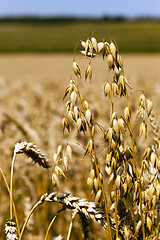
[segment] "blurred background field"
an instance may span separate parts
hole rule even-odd
[[[84,149],[78,146],[75,141],[79,142],[85,147],[89,136],[77,133],[76,127],[73,127],[71,133],[67,133],[63,134],[61,123],[61,119],[65,113],[65,105],[67,100],[63,100],[64,92],[69,83],[72,74],[73,77],[72,62],[73,54],[52,54],[48,55],[40,54],[0,54],[0,61],[0,151],[1,155],[0,164],[9,183],[10,177],[10,167],[14,146],[18,142],[25,141],[32,142],[45,153],[51,164],[53,164],[53,155],[57,150],[59,144],[65,145],[68,140],[73,149],[73,157],[72,162],[69,162],[69,170],[65,172],[67,179],[60,178],[60,189],[53,188],[51,181],[51,173],[43,169],[25,156],[17,156],[14,169],[14,192],[13,197],[17,208],[19,221],[21,227],[26,217],[29,210],[44,193],[53,191],[64,192],[68,192],[74,196],[85,198],[90,201],[95,200],[86,184],[90,169],[90,161],[84,159]],[[131,86],[136,90],[143,89],[147,97],[152,99],[157,119],[159,121],[160,88],[159,75],[159,64],[160,54],[150,55],[122,54],[123,59],[125,74]],[[79,56],[77,60],[82,72],[82,78],[79,82],[80,91],[84,98],[88,101],[95,116],[96,121],[106,128],[109,126],[110,100],[104,97],[103,89],[106,78],[106,61],[102,61],[102,57],[93,59],[92,63],[93,71],[93,76],[91,84],[84,81],[84,73],[86,66],[86,60]],[[47,228],[51,220],[60,206],[57,204],[43,204],[34,214],[25,232],[24,239],[30,240],[43,239]],[[4,226],[9,216],[9,196],[6,188],[0,175],[0,232],[4,238]],[[71,211],[66,211],[58,216],[50,232],[49,238],[62,234],[65,240],[67,235],[69,224],[71,220]],[[104,147],[103,138],[103,134],[96,129],[96,150],[102,167],[105,164],[103,151]],[[74,222],[72,233],[70,239],[82,239],[81,228],[77,217]],[[135,116],[138,106],[138,102],[139,92],[135,92],[131,97],[130,103],[132,112],[132,116]],[[95,239],[103,239],[104,233],[97,224],[93,225]],[[119,115],[123,114],[123,98],[118,98],[115,108]],[[138,118],[133,124],[133,128],[134,136],[138,138],[139,132]],[[141,157],[146,142],[142,140],[138,149],[139,157]]]
[[[25,141],[32,142],[45,153],[51,164],[53,164],[53,155],[57,150],[59,144],[65,145],[69,139],[79,141],[82,145],[86,146],[89,137],[82,134],[78,135],[75,126],[70,134],[62,132],[61,120],[65,113],[66,100],[63,100],[64,92],[73,74],[72,63],[74,49],[80,38],[85,41],[93,32],[98,41],[115,40],[122,55],[125,74],[130,85],[136,90],[143,89],[146,97],[152,99],[157,118],[159,122],[160,88],[160,18],[159,7],[155,4],[151,5],[150,1],[117,1],[111,2],[101,1],[97,4],[82,1],[78,8],[73,1],[64,1],[63,6],[60,1],[37,1],[25,1],[17,0],[13,1],[5,0],[0,7],[0,165],[9,183],[10,179],[10,167],[14,146],[18,142]],[[73,150],[73,160],[69,164],[69,170],[65,173],[68,179],[60,178],[60,189],[54,189],[51,180],[51,174],[33,163],[27,157],[18,156],[15,163],[13,186],[13,198],[17,208],[20,228],[25,220],[28,212],[43,193],[52,191],[67,192],[73,195],[93,202],[94,198],[86,184],[90,169],[90,161],[83,161],[85,151],[71,140],[70,144]],[[107,63],[100,57],[93,59],[92,63],[93,71],[93,76],[91,84],[83,79],[87,61],[78,53],[76,60],[82,71],[82,78],[79,82],[80,91],[89,103],[98,123],[108,128],[109,124],[110,104],[109,99],[104,97],[104,84],[107,79]],[[43,239],[49,224],[59,208],[58,204],[45,204],[35,212],[23,238],[28,240]],[[4,225],[9,217],[9,195],[0,174],[0,236],[5,240]],[[65,211],[56,219],[50,232],[49,239],[60,234],[66,239],[71,217],[71,211]],[[100,163],[104,165],[104,154],[101,154],[104,147],[102,143],[103,134],[97,134],[96,149],[100,157]],[[81,227],[76,217],[70,239],[82,239]],[[138,105],[139,90],[129,97],[133,116],[135,116]],[[103,239],[104,234],[99,226],[95,224],[91,227],[95,235],[91,239]],[[118,98],[116,108],[119,115],[123,114],[122,102]],[[134,123],[134,137],[139,135],[138,120]],[[138,151],[140,157],[144,148],[145,142],[141,141]],[[107,10],[112,17],[100,17]],[[56,13],[61,15],[64,11],[64,17],[56,17]],[[66,17],[67,13],[72,16],[70,8],[74,17]],[[83,48],[78,45],[77,51]],[[25,14],[32,14],[25,18]],[[139,18],[136,14],[144,16]],[[156,18],[154,14],[153,7],[156,13]],[[152,16],[148,15],[151,10]],[[54,15],[52,19],[48,16]],[[100,12],[100,6],[103,11]],[[146,19],[143,14],[146,14]]]
[[[83,39],[95,32],[99,41],[104,39],[109,40],[114,38],[117,42],[121,52],[130,53],[153,53],[160,52],[160,21],[152,20],[130,20],[128,21],[124,19],[114,20],[95,20],[60,18],[47,20],[41,19],[35,19],[24,18],[20,19],[8,19],[0,21],[0,53],[13,53],[17,52],[22,53],[26,52],[31,53],[36,53],[73,52],[78,39]]]

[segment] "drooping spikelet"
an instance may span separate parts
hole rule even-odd
[[[17,143],[15,146],[15,152],[16,154],[20,154],[24,153],[25,154],[29,157],[36,163],[37,163],[44,168],[48,168],[47,169],[51,167],[51,166],[48,161],[48,160],[45,156],[45,155],[41,153],[39,149],[37,149],[35,145],[32,144],[34,143],[22,142],[21,143]]]
[[[64,193],[57,195],[56,191],[49,194],[50,195],[45,194],[43,200],[49,202],[57,202],[63,205],[64,205],[65,208],[73,210],[76,210],[79,215],[83,214],[83,218],[84,217],[87,219],[92,219],[93,221],[97,221],[105,230],[107,227],[107,222],[105,212],[106,211],[102,208],[98,208],[94,202],[89,202],[85,199],[81,199],[77,197],[73,197],[68,193]]]
[[[18,239],[17,234],[17,230],[15,222],[12,220],[8,220],[6,224],[5,223],[5,227],[6,239],[9,240],[14,240]]]
[[[92,73],[91,62],[89,62],[89,64],[87,66],[85,73],[85,80],[86,80],[88,76],[91,83]]]
[[[78,77],[78,75],[81,79],[81,72],[80,68],[76,62],[74,60],[73,62],[73,70],[76,76]]]

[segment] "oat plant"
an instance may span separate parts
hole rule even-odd
[[[105,40],[98,42],[93,35],[85,41],[80,40],[83,50],[79,52],[89,61],[83,74],[78,62],[79,55],[76,55],[76,48],[73,59],[73,65],[74,77],[71,78],[70,83],[66,89],[64,99],[68,96],[68,100],[66,104],[66,115],[62,120],[63,131],[72,129],[75,124],[77,127],[77,132],[87,133],[88,143],[85,147],[85,155],[90,156],[91,167],[87,182],[92,194],[94,194],[96,206],[103,208],[105,213],[108,234],[110,239],[158,239],[160,227],[159,205],[160,191],[160,178],[159,174],[160,170],[159,147],[160,136],[159,135],[159,127],[155,118],[152,101],[146,98],[142,90],[134,90],[130,85],[125,75],[122,58],[114,41],[109,42]],[[85,80],[91,82],[92,76],[92,63],[96,57],[101,54],[106,64],[106,81],[104,85],[104,96],[110,100],[110,119],[108,119],[109,125],[107,129],[99,124],[94,117],[92,113],[91,108],[86,98],[82,96],[79,86],[79,82]],[[100,164],[95,146],[97,138],[95,132],[98,129],[104,137],[105,149],[107,149],[106,155]],[[147,148],[141,156],[137,155],[137,145],[141,137],[144,141],[148,137],[147,130],[149,124],[152,129],[154,136],[151,136],[152,140],[152,145]],[[137,114],[132,120],[132,112],[130,106],[130,96],[136,95],[140,92]],[[139,128],[139,136],[134,135],[133,123],[137,118],[141,118],[141,122]],[[123,112],[119,114],[117,102],[122,100],[125,102]],[[140,163],[140,168],[136,165]]]

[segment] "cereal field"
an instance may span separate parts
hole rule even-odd
[[[14,148],[16,142],[33,142],[46,156],[49,160],[50,164],[54,164],[53,156],[57,152],[57,148],[60,144],[65,148],[67,143],[72,149],[72,160],[68,160],[68,171],[64,169],[62,162],[60,162],[60,166],[66,177],[60,176],[58,182],[59,188],[53,184],[52,172],[41,167],[26,156],[22,154],[17,155],[14,167],[13,186],[13,199],[16,207],[20,227],[22,226],[30,210],[43,194],[55,191],[59,193],[67,192],[76,197],[85,198],[89,201],[94,201],[94,196],[86,184],[91,168],[89,155],[84,156],[85,150],[82,146],[86,147],[89,139],[88,133],[84,134],[82,133],[78,134],[75,126],[71,127],[70,133],[65,130],[63,135],[62,123],[62,119],[65,115],[67,98],[63,100],[65,90],[74,74],[72,67],[73,54],[34,54],[18,54],[6,55],[0,54],[0,166],[6,177],[7,182],[10,183],[10,171]],[[125,75],[129,83],[135,91],[143,89],[146,97],[152,100],[156,117],[159,122],[160,90],[160,54],[143,55],[139,54],[122,54]],[[76,61],[81,68],[82,76],[78,81],[81,94],[88,102],[97,122],[105,128],[109,127],[110,107],[110,100],[104,96],[104,85],[107,79],[106,61],[103,61],[101,56],[92,60],[92,81],[85,81],[84,74],[87,63],[79,54]],[[35,210],[25,230],[24,238],[29,240],[44,239],[48,227],[51,221],[61,207],[58,203],[45,203]],[[144,140],[137,137],[139,134],[139,120],[135,117],[138,107],[138,101],[140,94],[140,90],[130,95],[130,104],[132,113],[134,117],[133,128],[133,135],[139,143],[137,162],[138,166],[144,150],[148,144],[152,144],[150,139]],[[49,232],[48,239],[55,239],[56,236],[61,235],[67,240],[68,230],[71,226],[71,220],[73,216],[70,210],[66,210],[59,214],[52,226]],[[1,174],[0,177],[0,236],[5,240],[4,225],[9,218],[9,195]],[[106,153],[101,150],[105,149],[103,138],[95,126],[95,132],[97,136],[95,139],[95,146],[101,166],[105,165],[103,160]],[[90,221],[90,239],[105,239],[105,233],[98,224]],[[81,229],[81,225],[76,215],[72,228],[70,239],[83,239]],[[118,115],[123,115],[124,99],[119,97],[115,102],[115,108]]]

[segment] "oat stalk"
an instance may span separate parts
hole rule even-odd
[[[93,155],[92,159],[94,159],[96,174],[99,180],[99,181],[102,191],[103,198],[105,207],[106,215],[108,226],[109,233],[110,239],[112,239],[112,235],[111,230],[109,217],[107,204],[107,200],[105,194],[104,187],[100,179],[99,172],[99,167],[98,158],[96,157],[96,153],[95,148],[94,139],[88,122],[85,116],[84,114],[85,119],[86,119],[87,125],[89,131],[90,137],[93,143]],[[76,85],[78,93],[80,97],[81,103],[83,110],[84,113],[83,98],[81,95],[78,84],[77,77],[76,78]]]
[[[114,110],[113,96],[111,95],[113,95],[112,92],[112,87],[110,73],[110,69],[108,69],[108,71],[109,83],[111,87],[110,92],[110,99],[111,107],[110,116],[113,114]]]
[[[142,224],[143,240],[145,240],[145,231],[144,220],[143,216],[142,203],[142,198],[141,185],[138,172],[137,167],[135,156],[134,143],[133,136],[133,132],[132,128],[131,117],[129,113],[129,118],[130,130],[131,142],[132,146],[133,158],[133,162],[135,170],[137,182],[138,184],[139,197],[140,203],[140,215],[142,223]],[[126,89],[127,101],[127,105],[129,109],[129,96],[127,91]]]

